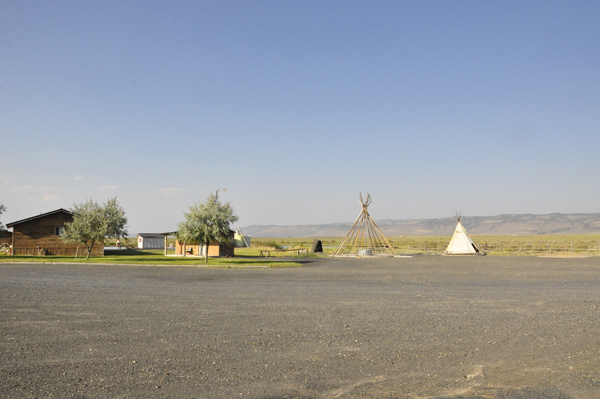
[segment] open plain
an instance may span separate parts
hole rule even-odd
[[[255,269],[229,269],[61,264],[0,264],[0,397],[181,398],[516,398],[600,398],[600,258],[561,259],[530,257],[465,257],[415,256],[411,258],[357,259],[308,258],[302,267]]]

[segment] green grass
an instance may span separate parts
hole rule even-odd
[[[270,258],[285,257],[299,258],[314,257],[318,257],[325,256],[322,254],[316,254],[310,253],[310,248],[307,254],[298,255],[298,250],[304,248],[282,249],[274,249],[271,247],[254,247],[253,243],[251,248],[235,248],[236,257],[240,256],[251,257],[260,257],[261,252],[263,252],[263,256],[268,250],[268,254]]]
[[[0,263],[17,262],[29,262],[72,263],[124,264],[147,265],[188,266],[206,266],[204,262],[204,258],[199,258],[164,256],[163,250],[122,250],[118,251],[110,251],[106,256],[92,256],[88,261],[85,257],[80,257],[76,260],[71,256],[46,256],[42,257],[30,256],[0,256]],[[213,258],[209,257],[207,266],[211,267],[228,267],[232,268],[239,267],[265,266],[270,267],[286,267],[301,266],[301,263],[287,260],[267,260],[258,256],[238,255],[231,258]]]
[[[272,250],[288,251],[288,253],[297,253],[297,250],[306,249],[310,252],[314,238],[308,237],[269,238],[258,238],[252,237],[252,249],[267,250]],[[324,254],[332,254],[341,243],[344,237],[326,237],[324,238],[319,238],[322,242]],[[282,249],[287,246],[289,248]]]
[[[600,255],[600,235],[546,235],[524,236],[477,236],[470,236],[481,249],[491,255],[524,255],[565,254],[570,253],[575,254]],[[444,252],[451,238],[450,236],[394,237],[386,237],[395,248],[397,253],[419,253],[440,254]],[[314,238],[305,237],[291,238],[258,238],[252,237],[252,246],[264,246],[269,243],[274,242],[280,246],[290,246],[294,248],[311,248]],[[344,237],[325,237],[321,238],[325,255],[332,254],[343,241]],[[573,252],[571,252],[571,242],[573,246]]]

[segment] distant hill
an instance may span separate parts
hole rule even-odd
[[[586,214],[568,214],[554,213],[545,215],[523,214],[514,214],[494,216],[483,216],[463,217],[463,224],[470,235],[521,235],[600,234],[600,213]],[[342,237],[346,235],[352,226],[353,222],[332,224],[287,226],[269,225],[253,225],[241,228],[244,233],[256,237]],[[455,218],[450,218],[407,220],[381,220],[375,221],[386,236],[451,236],[456,223]]]

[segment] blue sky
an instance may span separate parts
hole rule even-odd
[[[130,234],[174,230],[189,205],[220,189],[220,199],[231,202],[240,218],[238,224],[316,224],[353,221],[359,212],[358,191],[372,194],[371,214],[375,219],[444,218],[461,209],[466,217],[511,213],[600,212],[600,156],[600,1],[128,1],[4,1],[0,3],[0,134],[3,149],[0,173],[0,200],[8,209],[0,220],[4,224],[93,198],[100,202],[116,195],[129,217]]]

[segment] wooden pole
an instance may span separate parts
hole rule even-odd
[[[335,250],[334,256],[339,254],[341,251],[342,255],[347,242],[351,239],[352,235],[352,233],[355,229],[362,215],[362,211],[357,218],[354,224],[347,235],[342,242],[336,251]]]
[[[361,192],[359,195],[362,210],[356,220],[352,227],[340,245],[334,253],[334,256],[352,253],[357,253],[358,250],[368,248],[378,251],[385,250],[395,255],[396,253],[394,248],[385,237],[369,214],[367,208],[371,201],[370,195],[367,194],[366,200],[363,200]]]

